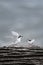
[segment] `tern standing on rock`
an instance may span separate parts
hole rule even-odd
[[[21,38],[24,36],[19,35],[17,32],[13,31],[11,31],[12,35],[17,37],[16,41],[15,42],[16,45],[18,43],[21,42]]]

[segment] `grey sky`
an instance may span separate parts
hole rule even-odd
[[[23,43],[26,39],[31,38],[35,38],[36,40],[37,41],[38,41],[37,45],[39,43],[42,47],[43,43],[43,0],[0,0],[0,40],[6,42],[10,40],[6,39],[5,40],[5,36],[10,34],[10,31],[13,30],[18,32],[24,35]],[[0,45],[2,45],[1,42]],[[4,46],[4,43],[3,44]]]

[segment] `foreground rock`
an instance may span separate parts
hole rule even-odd
[[[43,65],[43,48],[41,48],[37,46],[25,47],[19,47],[13,46],[15,47],[11,46],[13,47],[0,47],[0,65]]]

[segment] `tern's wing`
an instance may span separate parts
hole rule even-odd
[[[13,31],[11,31],[12,35],[16,36],[20,36],[19,35],[17,32]]]
[[[31,40],[31,44],[32,43],[36,40],[32,39],[34,40]]]

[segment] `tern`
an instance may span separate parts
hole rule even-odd
[[[30,44],[34,44],[32,43],[36,40],[33,39],[32,40],[28,40],[29,45]]]
[[[21,42],[21,38],[24,36],[18,34],[17,32],[13,31],[11,31],[12,35],[17,37],[15,43],[16,44],[20,42]]]

